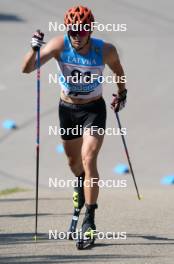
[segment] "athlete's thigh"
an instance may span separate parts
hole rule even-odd
[[[74,158],[72,159],[77,160],[81,159],[81,155],[82,141],[83,141],[82,137],[80,137],[75,139],[69,140],[63,140],[63,144],[65,152],[68,158]]]
[[[97,135],[84,134],[83,136],[82,153],[82,159],[87,158],[93,158],[93,159],[97,158],[98,153],[102,145],[104,137],[104,135]]]

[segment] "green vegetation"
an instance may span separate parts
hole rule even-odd
[[[8,188],[0,191],[0,196],[12,194],[14,193],[27,191],[27,189],[19,188],[20,187],[17,187],[13,188]]]

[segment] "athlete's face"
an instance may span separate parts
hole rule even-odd
[[[76,49],[80,49],[81,48],[87,43],[90,33],[89,31],[84,31],[86,32],[80,31],[82,32],[69,32],[70,39],[73,47]]]

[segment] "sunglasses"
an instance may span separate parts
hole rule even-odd
[[[89,31],[87,31],[84,29],[76,31],[70,30],[68,31],[69,35],[73,37],[76,37],[77,35],[81,37],[87,36]]]

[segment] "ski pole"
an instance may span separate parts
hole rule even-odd
[[[123,134],[121,134],[122,141],[124,146],[125,151],[129,165],[131,173],[134,183],[137,194],[138,199],[141,200],[142,198],[142,196],[140,196],[137,185],[135,178],[134,173],[130,159],[129,155],[128,150],[125,139]],[[122,126],[121,125],[120,119],[118,113],[119,112],[114,113],[116,114],[116,117],[120,131],[121,131]]]
[[[35,202],[35,234],[34,239],[35,241],[37,240],[37,236],[38,218],[38,197],[39,179],[39,163],[40,145],[40,48],[38,48],[37,53],[37,98],[36,115],[36,185]]]

